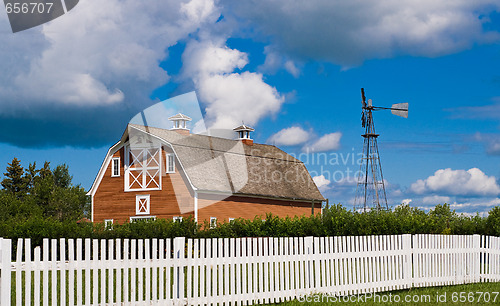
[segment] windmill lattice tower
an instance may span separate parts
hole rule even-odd
[[[403,103],[393,104],[391,108],[373,106],[370,98],[367,102],[366,100],[363,87],[361,90],[362,100],[362,127],[365,128],[365,133],[361,135],[364,139],[363,152],[363,159],[360,167],[360,171],[358,176],[354,207],[356,210],[361,208],[365,211],[373,209],[381,210],[388,209],[387,197],[385,189],[385,183],[383,177],[377,141],[379,134],[376,133],[373,118],[373,111],[388,109],[395,115],[406,118],[408,117],[408,103]]]

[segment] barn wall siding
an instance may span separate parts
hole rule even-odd
[[[257,216],[262,219],[266,219],[266,214],[270,213],[276,216],[282,217],[291,216],[310,216],[312,211],[311,202],[299,202],[258,198],[242,197],[232,196],[214,204],[211,200],[209,205],[203,204],[207,200],[201,199],[199,201],[199,205],[204,207],[198,210],[198,214],[200,222],[203,220],[210,220],[210,217],[217,217],[218,222],[228,221],[228,218],[236,218],[253,219]],[[315,206],[315,215],[320,214],[321,210],[321,203],[317,203]]]

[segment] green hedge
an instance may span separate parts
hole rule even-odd
[[[271,236],[276,237],[299,236],[324,236],[398,234],[478,234],[500,236],[500,205],[489,211],[488,217],[460,215],[450,209],[449,204],[439,205],[428,212],[405,205],[401,205],[391,211],[374,211],[362,213],[347,209],[339,204],[324,209],[322,216],[307,216],[291,218],[281,218],[267,214],[265,223],[260,215],[253,220],[237,219],[229,223],[220,223],[214,228],[210,228],[207,223],[197,225],[192,218],[186,218],[181,222],[175,222],[168,220],[143,221],[123,224],[115,224],[112,229],[106,229],[102,223],[77,223],[73,221],[61,221],[49,218],[32,217],[27,219],[0,223],[0,237],[16,239],[21,238],[31,238],[34,245],[40,245],[43,238],[94,238],[98,239],[125,238],[171,238],[181,236],[193,238],[238,237],[254,237]]]

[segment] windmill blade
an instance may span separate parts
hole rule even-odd
[[[393,104],[391,108],[391,113],[394,115],[406,118],[408,118],[408,113],[409,103],[405,102],[407,103],[401,103]]]
[[[368,99],[368,107],[371,107],[372,105],[372,100],[370,99]]]
[[[364,109],[366,106],[366,101],[365,103],[366,99],[364,91],[364,88],[361,88],[362,102],[362,108]]]

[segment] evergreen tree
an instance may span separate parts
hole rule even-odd
[[[6,173],[4,173],[5,178],[1,182],[2,187],[8,192],[12,193],[18,197],[22,197],[27,191],[27,181],[24,175],[24,169],[21,165],[20,161],[16,158],[13,158],[12,162],[8,164],[8,166],[6,169]]]
[[[36,169],[36,162],[32,163],[30,163],[28,169],[26,169],[25,178],[27,184],[27,188],[28,192],[34,187],[34,182],[39,170]]]
[[[78,220],[87,215],[90,210],[90,201],[84,189],[79,186],[73,186],[71,182],[73,177],[69,174],[68,166],[63,164],[51,169],[50,162],[45,162],[42,168],[37,169],[35,163],[29,165],[28,169],[24,170],[18,159],[14,158],[7,168],[5,175],[5,179],[1,182],[4,190],[0,190],[0,223],[8,220],[17,221],[35,218],[52,218],[60,220]]]

